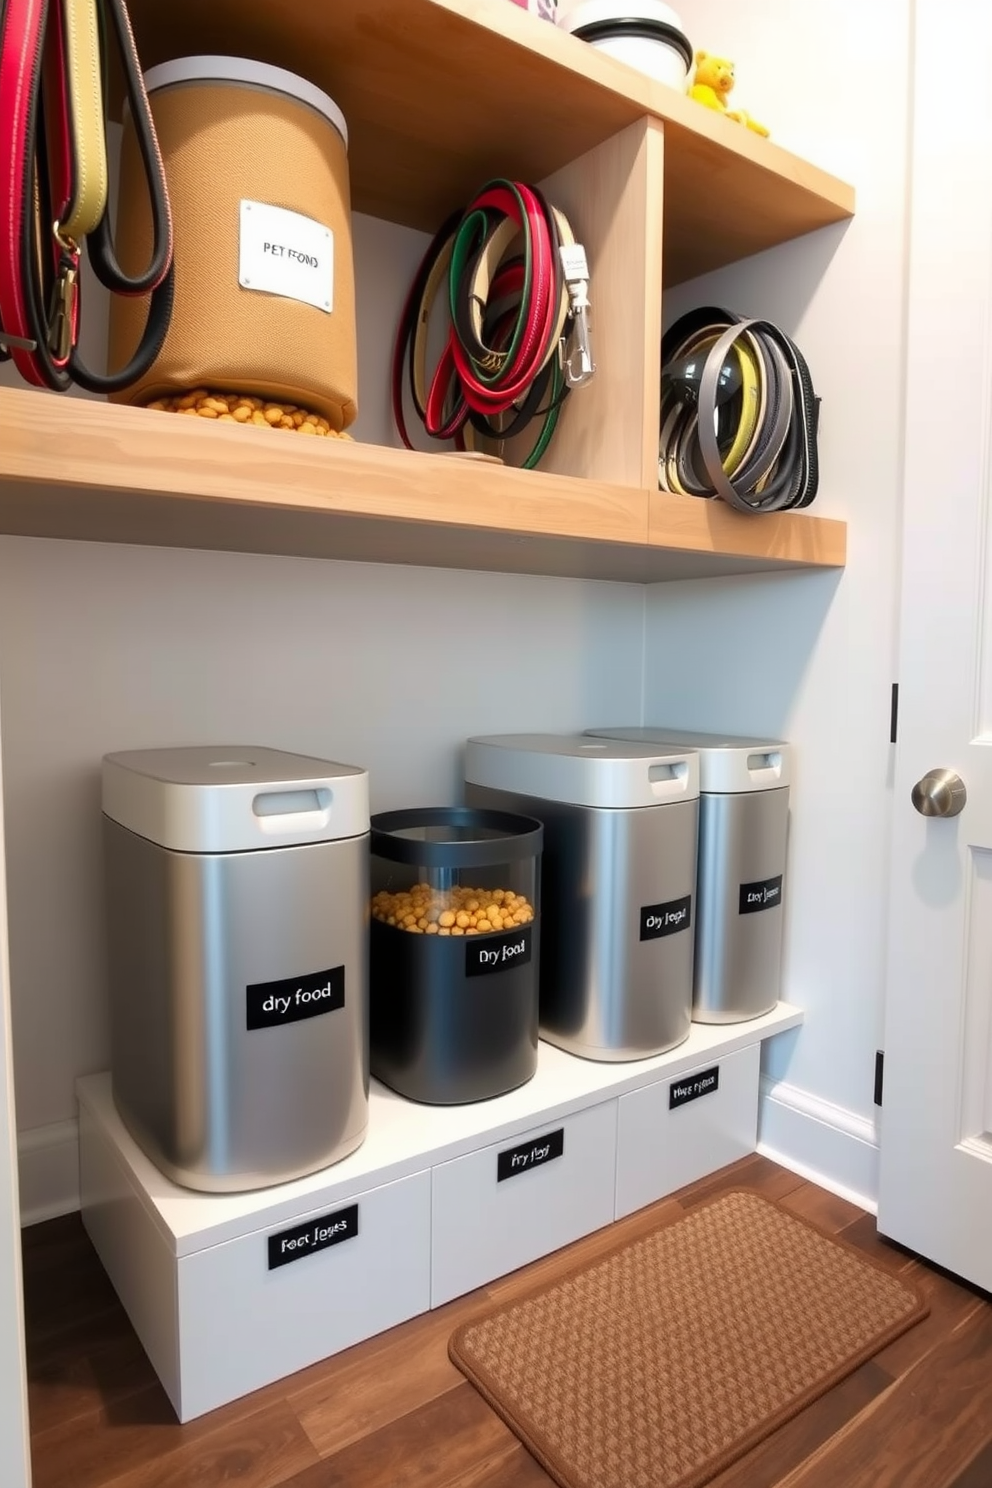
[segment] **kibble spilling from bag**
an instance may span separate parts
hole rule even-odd
[[[335,430],[325,418],[296,405],[277,403],[242,394],[227,394],[198,389],[186,394],[157,399],[146,405],[150,409],[190,415],[219,421],[290,430],[306,435],[351,440],[348,432]]]

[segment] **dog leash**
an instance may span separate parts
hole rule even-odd
[[[474,447],[474,434],[504,442],[539,420],[539,432],[522,466],[533,469],[548,447],[569,389],[585,384],[594,373],[588,322],[588,267],[565,215],[533,187],[497,178],[488,183],[464,211],[449,218],[433,239],[419,267],[402,311],[393,357],[392,398],[395,421],[403,443],[413,448],[404,413],[404,385],[424,429],[433,439],[452,440],[459,449]],[[448,336],[432,373],[427,370],[427,342],[432,310],[447,285]]]
[[[142,377],[158,354],[168,329],[174,294],[172,225],[165,174],[124,0],[5,0],[0,17],[0,170],[4,174],[9,215],[0,227],[0,355],[11,358],[27,383],[64,392],[73,382],[95,393],[115,392]],[[150,262],[140,274],[126,275],[118,263],[109,225],[104,101],[108,38],[112,36],[121,57],[127,99],[148,184],[152,210],[153,242]],[[84,241],[95,276],[112,293],[151,297],[141,342],[127,366],[108,376],[94,372],[79,356],[81,246]]]
[[[739,511],[772,512],[809,506],[816,496],[819,475],[817,445],[819,403],[805,359],[793,341],[769,320],[745,319],[718,307],[701,307],[678,320],[663,337],[658,486],[665,490],[705,498],[719,497]]]

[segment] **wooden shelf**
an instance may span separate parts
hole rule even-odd
[[[10,534],[646,582],[803,567],[839,567],[845,562],[846,524],[800,513],[751,518],[723,506],[605,482],[514,470],[446,455],[433,455],[228,426],[82,399],[61,399],[54,421],[52,399],[27,390],[0,389],[0,532]]]
[[[503,0],[328,0],[283,11],[257,0],[132,0],[130,12],[144,67],[188,53],[237,53],[289,68],[324,88],[341,106],[349,127],[353,206],[364,213],[431,231],[493,175],[539,182],[647,115],[665,124],[664,209],[664,283],[676,283],[852,215],[855,195],[847,184]]]

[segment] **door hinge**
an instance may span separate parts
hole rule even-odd
[[[874,1104],[880,1108],[883,1103],[882,1099],[883,1087],[884,1061],[884,1051],[878,1050],[875,1056],[874,1083]]]
[[[899,682],[894,682],[891,686],[890,715],[890,743],[894,745],[897,741],[899,695]]]

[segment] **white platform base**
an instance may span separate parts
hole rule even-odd
[[[537,1074],[526,1086],[494,1101],[452,1108],[413,1105],[373,1082],[369,1134],[362,1147],[334,1167],[286,1185],[245,1194],[207,1195],[179,1188],[158,1172],[127,1134],[115,1111],[107,1074],[79,1081],[81,1198],[84,1223],[181,1421],[186,1421],[520,1267],[756,1149],[761,1041],[803,1021],[800,1010],[781,1004],[759,1020],[728,1027],[695,1025],[688,1041],[667,1055],[631,1064],[595,1064],[541,1043]]]

